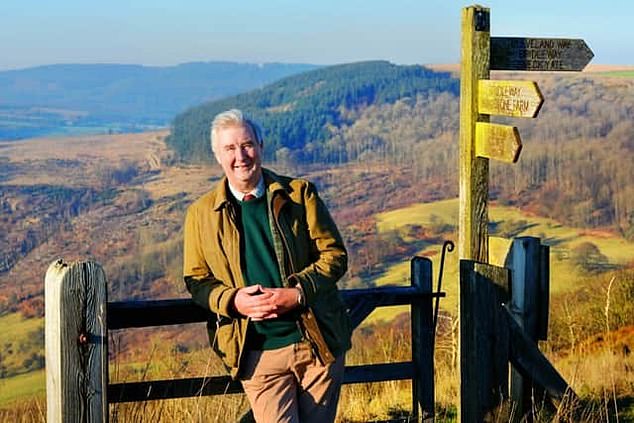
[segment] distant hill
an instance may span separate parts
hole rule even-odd
[[[344,162],[351,158],[344,146],[327,143],[339,129],[355,121],[359,111],[370,106],[389,104],[423,95],[438,94],[445,92],[458,95],[460,81],[443,72],[435,72],[422,66],[398,66],[385,61],[369,61],[327,67],[288,77],[265,87],[224,99],[210,102],[190,109],[175,118],[168,144],[185,160],[207,160],[211,153],[209,143],[209,123],[215,114],[233,107],[242,109],[262,124],[267,145],[265,152],[269,158],[280,158],[288,155],[301,162],[327,161],[332,162]]]
[[[284,77],[319,67],[308,64],[283,64],[279,63],[253,64],[225,62],[198,62],[166,67],[155,67],[136,65],[102,64],[61,64],[0,72],[0,139],[14,139],[54,133],[75,133],[100,127],[118,132],[142,129],[149,125],[166,126],[173,117],[187,108],[202,102],[221,98],[263,86]]]

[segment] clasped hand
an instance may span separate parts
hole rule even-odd
[[[241,314],[250,318],[255,321],[276,318],[290,311],[298,306],[298,292],[296,288],[273,288],[263,287],[259,284],[242,288],[238,290],[234,298],[234,308]]]

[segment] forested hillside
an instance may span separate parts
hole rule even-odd
[[[372,61],[332,66],[289,77],[261,89],[195,107],[176,117],[168,143],[184,160],[201,161],[208,160],[211,153],[209,142],[209,124],[214,115],[229,108],[237,107],[248,113],[263,125],[266,142],[265,154],[270,158],[289,158],[302,162],[319,162],[340,163],[352,160],[345,146],[330,142],[341,128],[354,123],[358,111],[368,107],[394,103],[400,99],[413,98],[446,92],[457,95],[459,88],[458,81],[446,73],[437,73],[420,66],[399,66],[383,61]]]
[[[386,62],[367,62],[326,68],[288,78],[265,88],[191,109],[175,120],[170,145],[185,159],[197,161],[210,159],[208,123],[214,114],[230,107],[242,108],[255,117],[264,126],[268,158],[288,165],[315,163],[343,163],[362,160],[395,164],[413,168],[417,182],[444,186],[443,195],[447,198],[458,196],[457,143],[459,117],[458,80],[446,74],[432,72],[422,67],[392,65]],[[537,119],[491,119],[519,127],[524,146],[518,163],[513,165],[492,162],[491,169],[491,197],[503,203],[529,208],[538,214],[554,218],[571,225],[615,230],[630,239],[634,238],[634,85],[634,79],[606,74],[584,74],[494,73],[493,79],[531,79],[537,81],[546,99]]]
[[[526,143],[519,163],[513,166],[496,165],[493,169],[492,180],[501,200],[533,209],[537,213],[544,216],[555,217],[560,221],[583,227],[607,227],[615,229],[630,239],[634,239],[634,80],[606,76],[590,77],[582,75],[574,76],[561,76],[541,77],[540,82],[546,101],[538,119],[534,121],[520,120],[517,124]]]
[[[491,161],[491,197],[503,203],[533,210],[536,214],[553,218],[574,226],[614,229],[630,239],[634,238],[634,108],[634,79],[582,74],[495,74],[496,79],[533,79],[537,81],[546,99],[537,119],[505,119],[492,117],[492,120],[518,126],[523,145],[519,161],[514,165]],[[441,180],[446,182],[446,198],[458,196],[457,149],[459,106],[457,97],[445,93],[440,95],[424,96],[398,101],[394,105],[373,106],[362,109],[352,124],[343,126],[333,137],[333,141],[366,160],[384,161],[413,167],[420,183]]]

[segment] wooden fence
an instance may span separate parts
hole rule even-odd
[[[538,341],[547,338],[549,295],[549,247],[541,244],[540,239],[532,237],[520,237],[513,240],[506,240],[507,246],[498,255],[491,253],[493,265],[464,259],[460,261],[460,293],[461,407],[460,414],[461,422],[504,421],[524,421],[531,419],[531,414],[544,401],[558,405],[565,400],[574,401],[577,396],[538,348]]]
[[[82,262],[67,264],[59,260],[49,266],[45,280],[46,319],[47,420],[58,422],[108,422],[108,403],[153,400],[208,395],[230,394],[242,392],[240,384],[226,376],[205,376],[196,378],[108,384],[108,330],[204,322],[214,317],[187,299],[152,301],[106,302],[106,274],[96,262]],[[428,258],[416,257],[411,260],[411,286],[346,290],[342,292],[355,328],[377,307],[411,304],[412,360],[407,362],[346,366],[344,384],[411,379],[413,398],[412,421],[434,421],[434,300],[445,296],[440,292],[432,292],[432,265]]]

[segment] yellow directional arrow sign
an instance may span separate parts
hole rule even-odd
[[[498,80],[479,80],[478,91],[478,113],[483,114],[517,117],[526,117],[533,118],[537,116],[543,102],[543,97],[536,83],[532,81]]]
[[[488,158],[511,163],[515,163],[518,159],[522,147],[519,132],[516,127],[505,125],[495,124],[483,122],[476,122],[475,151],[476,156]]]

